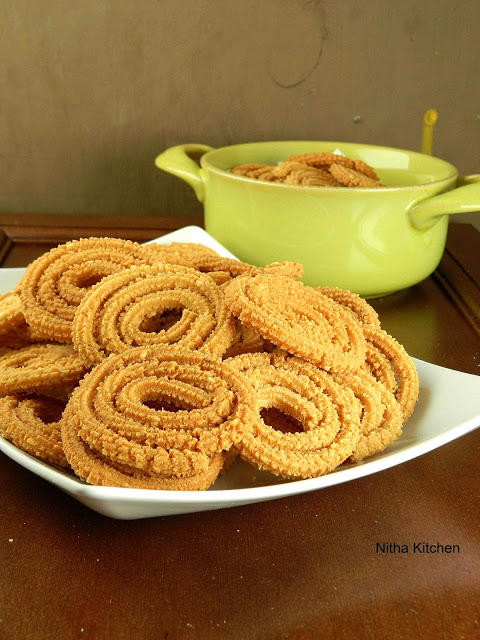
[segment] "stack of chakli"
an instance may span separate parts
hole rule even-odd
[[[374,168],[360,159],[354,160],[336,150],[332,152],[312,152],[292,155],[274,166],[263,163],[249,163],[235,166],[231,169],[231,173],[236,176],[291,186],[341,188],[381,188],[386,186],[380,180]]]
[[[354,293],[334,288],[311,288],[302,283],[303,266],[289,262],[275,263],[262,268],[224,257],[199,243],[143,244],[111,238],[88,238],[59,245],[30,264],[16,289],[0,297],[0,434],[18,447],[50,464],[71,469],[81,480],[97,485],[170,490],[204,490],[239,456],[255,467],[289,479],[316,477],[331,471],[346,461],[357,462],[380,452],[397,439],[414,408],[418,394],[418,375],[407,351],[382,329],[374,308]]]

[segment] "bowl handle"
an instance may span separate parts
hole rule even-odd
[[[424,231],[430,228],[444,215],[480,211],[480,174],[461,176],[458,180],[458,184],[463,185],[455,189],[424,200],[412,208],[408,213],[412,226],[419,231]]]
[[[155,162],[157,167],[178,177],[186,181],[194,190],[199,201],[203,202],[205,194],[202,170],[196,162],[191,158],[189,154],[203,154],[214,149],[207,145],[192,143],[188,143],[168,148],[162,153],[156,157]]]

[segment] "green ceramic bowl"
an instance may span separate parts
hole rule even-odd
[[[301,262],[305,267],[304,283],[314,286],[335,286],[356,292],[365,297],[375,297],[388,294],[410,286],[429,276],[437,266],[444,251],[449,214],[480,210],[480,175],[460,178],[454,166],[438,158],[406,150],[361,144],[338,142],[278,141],[234,145],[215,149],[201,144],[186,144],[169,148],[155,159],[158,167],[183,179],[190,184],[205,208],[205,229],[241,260],[260,266],[276,261],[287,260]],[[360,159],[374,167],[386,189],[295,186],[273,183],[232,175],[229,171],[236,165],[253,162],[275,165],[293,154],[338,150],[354,160]],[[200,166],[193,158],[200,155]]]

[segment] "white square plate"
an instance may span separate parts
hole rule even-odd
[[[420,395],[414,414],[405,426],[402,436],[386,450],[359,464],[345,463],[328,475],[307,480],[287,481],[266,472],[258,471],[239,460],[206,492],[161,491],[92,486],[85,483],[71,473],[39,461],[0,437],[0,450],[16,462],[101,514],[118,519],[135,519],[210,510],[242,505],[289,496],[320,489],[360,478],[400,464],[433,450],[471,431],[480,426],[480,377],[444,368],[414,359],[420,377]],[[214,249],[224,256],[234,257],[200,227],[189,226],[164,236],[154,241],[162,244],[174,241],[201,243]],[[24,269],[0,269],[0,293],[11,290],[23,274]]]

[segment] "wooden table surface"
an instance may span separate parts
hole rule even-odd
[[[479,471],[480,433],[479,429],[432,452],[394,468],[345,484],[281,500],[210,512],[133,521],[113,520],[95,513],[0,454],[0,639],[5,640],[99,639],[134,640],[216,639],[303,640],[317,639],[480,638],[480,476]],[[385,329],[403,343],[412,356],[473,374],[480,374],[480,233],[469,225],[451,224],[443,261],[433,276],[413,288],[373,302]],[[144,241],[188,224],[199,224],[199,219],[35,216],[0,215],[0,263],[2,267],[21,266],[56,244],[75,237],[102,234]],[[419,542],[459,545],[459,554],[377,553],[377,543],[413,544]]]

